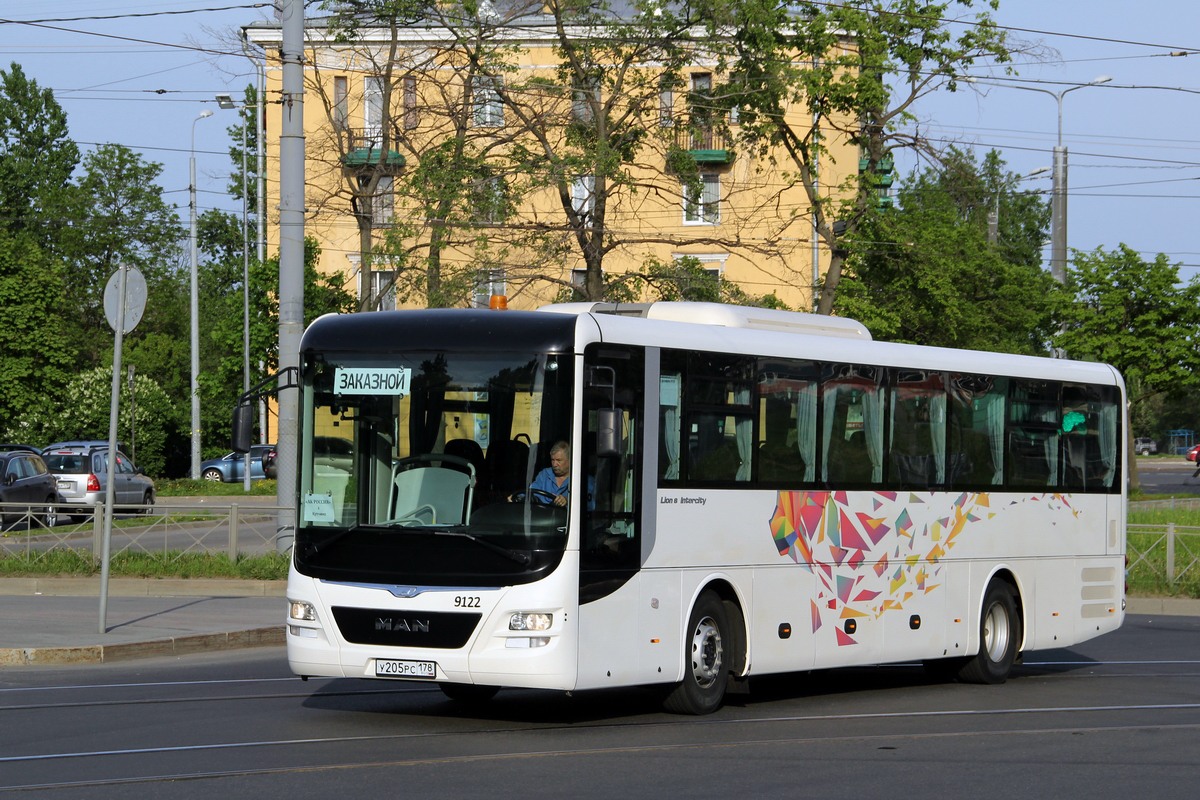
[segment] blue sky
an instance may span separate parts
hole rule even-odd
[[[1072,91],[1063,101],[1063,139],[1070,153],[1069,247],[1088,250],[1125,243],[1152,259],[1159,251],[1181,264],[1184,279],[1200,274],[1200,242],[1192,219],[1200,210],[1200,133],[1193,127],[1200,118],[1200,3],[1195,0],[1155,0],[1138,4],[1114,0],[1002,0],[995,18],[1018,38],[1044,46],[1040,60],[1022,60],[1014,65],[1023,84],[1056,92],[1107,74],[1110,84]],[[0,48],[4,65],[17,60],[41,85],[51,88],[69,116],[72,136],[85,147],[102,142],[122,143],[165,165],[161,185],[186,219],[187,164],[194,126],[200,208],[239,209],[225,192],[230,167],[227,131],[235,114],[218,109],[213,97],[221,92],[238,95],[254,74],[247,60],[230,53],[238,26],[273,16],[270,3],[229,0],[0,0],[0,20],[41,21],[34,25],[0,22]],[[1053,96],[1009,88],[978,85],[928,98],[915,109],[922,134],[984,151],[998,148],[1013,171],[1024,174],[1049,165],[1057,129],[1057,105]],[[1030,190],[1049,191],[1049,174],[1023,183]],[[915,165],[911,157],[897,159],[902,171]],[[192,124],[204,108],[215,114]],[[1185,91],[1146,88],[1156,85]],[[120,16],[112,20],[83,18]]]
[[[1114,248],[1122,242],[1152,260],[1159,252],[1183,266],[1180,276],[1188,280],[1200,272],[1200,240],[1193,219],[1200,210],[1200,132],[1194,127],[1200,117],[1200,7],[1194,0],[1154,0],[1140,3],[1112,0],[1002,0],[994,19],[1010,29],[1010,36],[1044,47],[1040,59],[1017,59],[1013,65],[1016,80],[1007,80],[1002,70],[974,69],[973,74],[1001,78],[998,83],[1018,84],[1057,93],[1108,75],[1108,84],[1073,90],[1063,97],[1063,141],[1069,152],[1068,246],[1075,249]],[[989,149],[998,149],[1012,171],[1022,175],[1052,164],[1052,150],[1057,140],[1058,102],[1049,94],[977,83],[952,94],[943,92],[922,102],[916,112],[920,131],[929,137],[974,148],[980,157]],[[1051,184],[1049,173],[1023,182],[1023,188],[1048,192]],[[913,158],[902,158],[899,162],[911,170]],[[1167,87],[1189,91],[1172,91],[1147,87]]]

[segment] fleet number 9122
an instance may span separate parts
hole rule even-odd
[[[454,607],[459,608],[481,608],[481,598],[478,596],[469,596],[455,595],[453,603]]]

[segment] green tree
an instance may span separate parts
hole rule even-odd
[[[68,285],[65,305],[74,321],[72,331],[85,368],[101,365],[111,333],[104,316],[103,297],[108,280],[121,264],[138,268],[146,279],[148,290],[146,313],[138,328],[142,334],[159,329],[173,334],[177,329],[177,317],[167,301],[168,316],[161,313],[167,295],[177,292],[183,230],[175,211],[164,201],[162,188],[156,183],[162,171],[162,165],[148,161],[122,145],[101,145],[82,159],[83,172],[73,190],[70,206],[70,226],[65,226],[59,241],[73,277]]]
[[[174,407],[179,404],[149,377],[136,372],[132,388],[123,375],[117,437],[138,467],[152,476],[162,476],[167,468],[170,439],[184,436],[181,417]],[[68,381],[65,390],[28,415],[29,423],[39,431],[44,442],[72,439],[108,440],[111,410],[112,374],[110,365],[80,372]]]
[[[823,315],[833,312],[846,259],[869,238],[856,235],[878,209],[878,177],[897,148],[930,149],[901,128],[916,100],[940,88],[956,89],[956,80],[978,60],[1004,63],[1011,58],[1005,31],[998,28],[986,12],[960,19],[956,9],[995,8],[999,0],[928,2],[921,0],[845,0],[838,3],[766,0],[708,0],[703,4],[713,40],[732,34],[726,58],[734,80],[718,101],[739,111],[741,141],[766,156],[772,147],[782,147],[788,156],[778,167],[782,178],[802,184],[812,206],[819,238],[831,254],[816,308]],[[841,164],[834,171],[821,168],[833,159],[828,142],[844,137],[857,146],[863,167]],[[830,185],[830,172],[849,175],[841,184]],[[803,116],[785,113],[798,105],[807,111]]]
[[[69,139],[66,115],[49,90],[39,88],[37,82],[26,77],[20,65],[14,62],[8,70],[0,70],[0,226],[12,232],[28,231],[34,234],[37,242],[51,253],[62,226],[62,204],[72,174],[79,160],[79,152],[75,143]]]
[[[706,45],[695,42],[696,8],[644,0],[627,3],[584,0],[524,0],[512,3],[363,0],[326,4],[337,13],[331,25],[352,64],[377,85],[379,125],[359,132],[347,121],[361,116],[337,97],[319,76],[310,86],[321,95],[335,136],[323,151],[337,156],[328,166],[343,175],[339,201],[313,203],[335,214],[348,198],[359,229],[359,267],[364,286],[372,270],[385,270],[396,279],[400,297],[433,306],[469,304],[472,293],[501,278],[514,294],[534,285],[556,285],[561,293],[601,300],[647,277],[634,272],[621,288],[604,270],[605,259],[615,251],[636,255],[653,248],[702,244],[777,259],[785,247],[779,234],[791,221],[757,209],[739,219],[723,218],[720,230],[706,226],[673,235],[638,218],[647,198],[682,200],[686,193],[700,194],[699,169],[676,132],[724,125],[702,102],[691,104],[691,117],[663,125],[663,94],[683,84],[684,69],[710,57]],[[531,70],[523,61],[529,28],[553,40],[554,64]],[[375,204],[386,199],[389,187],[412,206],[380,227]],[[765,185],[741,174],[727,185],[748,196]],[[416,107],[399,102],[407,86],[425,93]],[[517,201],[527,197],[550,197],[551,209]]]
[[[1126,380],[1131,417],[1138,420],[1140,406],[1165,393],[1197,386],[1200,364],[1200,278],[1181,283],[1178,264],[1171,264],[1163,253],[1150,262],[1123,243],[1114,251],[1076,252],[1068,269],[1067,294],[1061,301],[1057,312],[1063,328],[1053,341],[1072,358],[1108,363],[1121,371]]]
[[[241,289],[241,259],[239,254],[236,283],[211,299],[212,323],[204,340],[213,360],[211,368],[204,370],[201,375],[202,421],[206,451],[214,453],[218,450],[225,453],[231,430],[231,412],[243,390],[243,297]],[[279,323],[278,304],[279,264],[277,256],[260,263],[255,257],[250,260],[250,354],[252,387],[278,370],[278,341]],[[306,326],[319,316],[328,313],[347,313],[356,310],[356,298],[344,288],[345,275],[318,273],[316,266],[321,250],[314,239],[305,238],[305,257],[304,322]]]
[[[67,342],[66,321],[61,313],[61,299],[63,295],[63,270],[60,263],[46,255],[29,232],[12,233],[0,226],[0,440],[41,443],[45,433],[29,418],[30,412],[43,407],[54,398],[59,397],[72,367],[73,353]]]
[[[989,153],[981,166],[970,153],[952,150],[940,165],[911,176],[898,191],[899,207],[871,218],[855,232],[851,259],[839,290],[835,311],[864,322],[876,338],[932,345],[1031,354],[1046,354],[1053,325],[1050,298],[1057,286],[1040,264],[1040,248],[1049,220],[1048,206],[1035,195],[1018,191],[1018,177],[1006,171],[996,152]],[[994,229],[988,224],[998,208],[1000,214]]]

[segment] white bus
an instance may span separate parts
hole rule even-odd
[[[504,686],[568,691],[662,684],[670,711],[709,713],[752,675],[918,660],[948,677],[1002,683],[1023,651],[1071,645],[1117,628],[1123,620],[1126,499],[1124,386],[1116,370],[1100,364],[874,342],[864,327],[850,320],[716,304],[657,303],[646,305],[566,304],[534,311],[416,310],[323,317],[306,330],[302,343],[297,525],[288,588],[287,652],[296,675],[433,681],[452,699],[484,700]],[[559,442],[570,446],[569,503],[529,488]]]

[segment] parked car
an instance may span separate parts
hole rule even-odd
[[[1189,449],[1185,455],[1186,460],[1193,462],[1196,462],[1198,457],[1200,457],[1200,444],[1198,444]]]
[[[315,436],[313,439],[314,463],[333,467],[346,472],[352,471],[353,453],[353,443],[348,440],[337,437]],[[264,460],[264,472],[267,478],[277,478],[277,451],[273,445]]]
[[[43,450],[43,457],[49,470],[56,477],[58,491],[63,503],[94,506],[104,504],[107,488],[109,454],[107,442],[86,441],[56,443]],[[114,504],[121,506],[139,506],[146,510],[155,502],[155,486],[153,480],[142,473],[124,453],[118,450],[116,454],[116,481],[114,485]],[[72,514],[78,518],[86,515]]]
[[[278,475],[277,464],[277,450],[273,444],[263,456],[262,461],[264,476],[270,479],[277,479]]]
[[[22,446],[0,445],[0,503],[19,503],[39,510],[34,512],[41,523],[49,528],[57,524],[57,507],[60,499],[55,478],[49,471],[46,464],[36,450]],[[14,522],[28,512],[24,508],[0,507],[0,525],[8,525],[10,521]]]
[[[18,450],[32,452],[41,455],[42,449],[31,445],[10,443],[0,443],[0,451],[11,451]]]
[[[1152,438],[1135,438],[1134,447],[1136,455],[1148,455],[1157,453],[1157,444]]]
[[[231,452],[221,457],[207,460],[201,463],[201,476],[204,480],[213,481],[236,482],[244,479],[244,454]],[[274,450],[274,445],[253,445],[251,451],[250,476],[252,480],[262,479],[266,476],[264,472],[263,459],[267,452]]]

